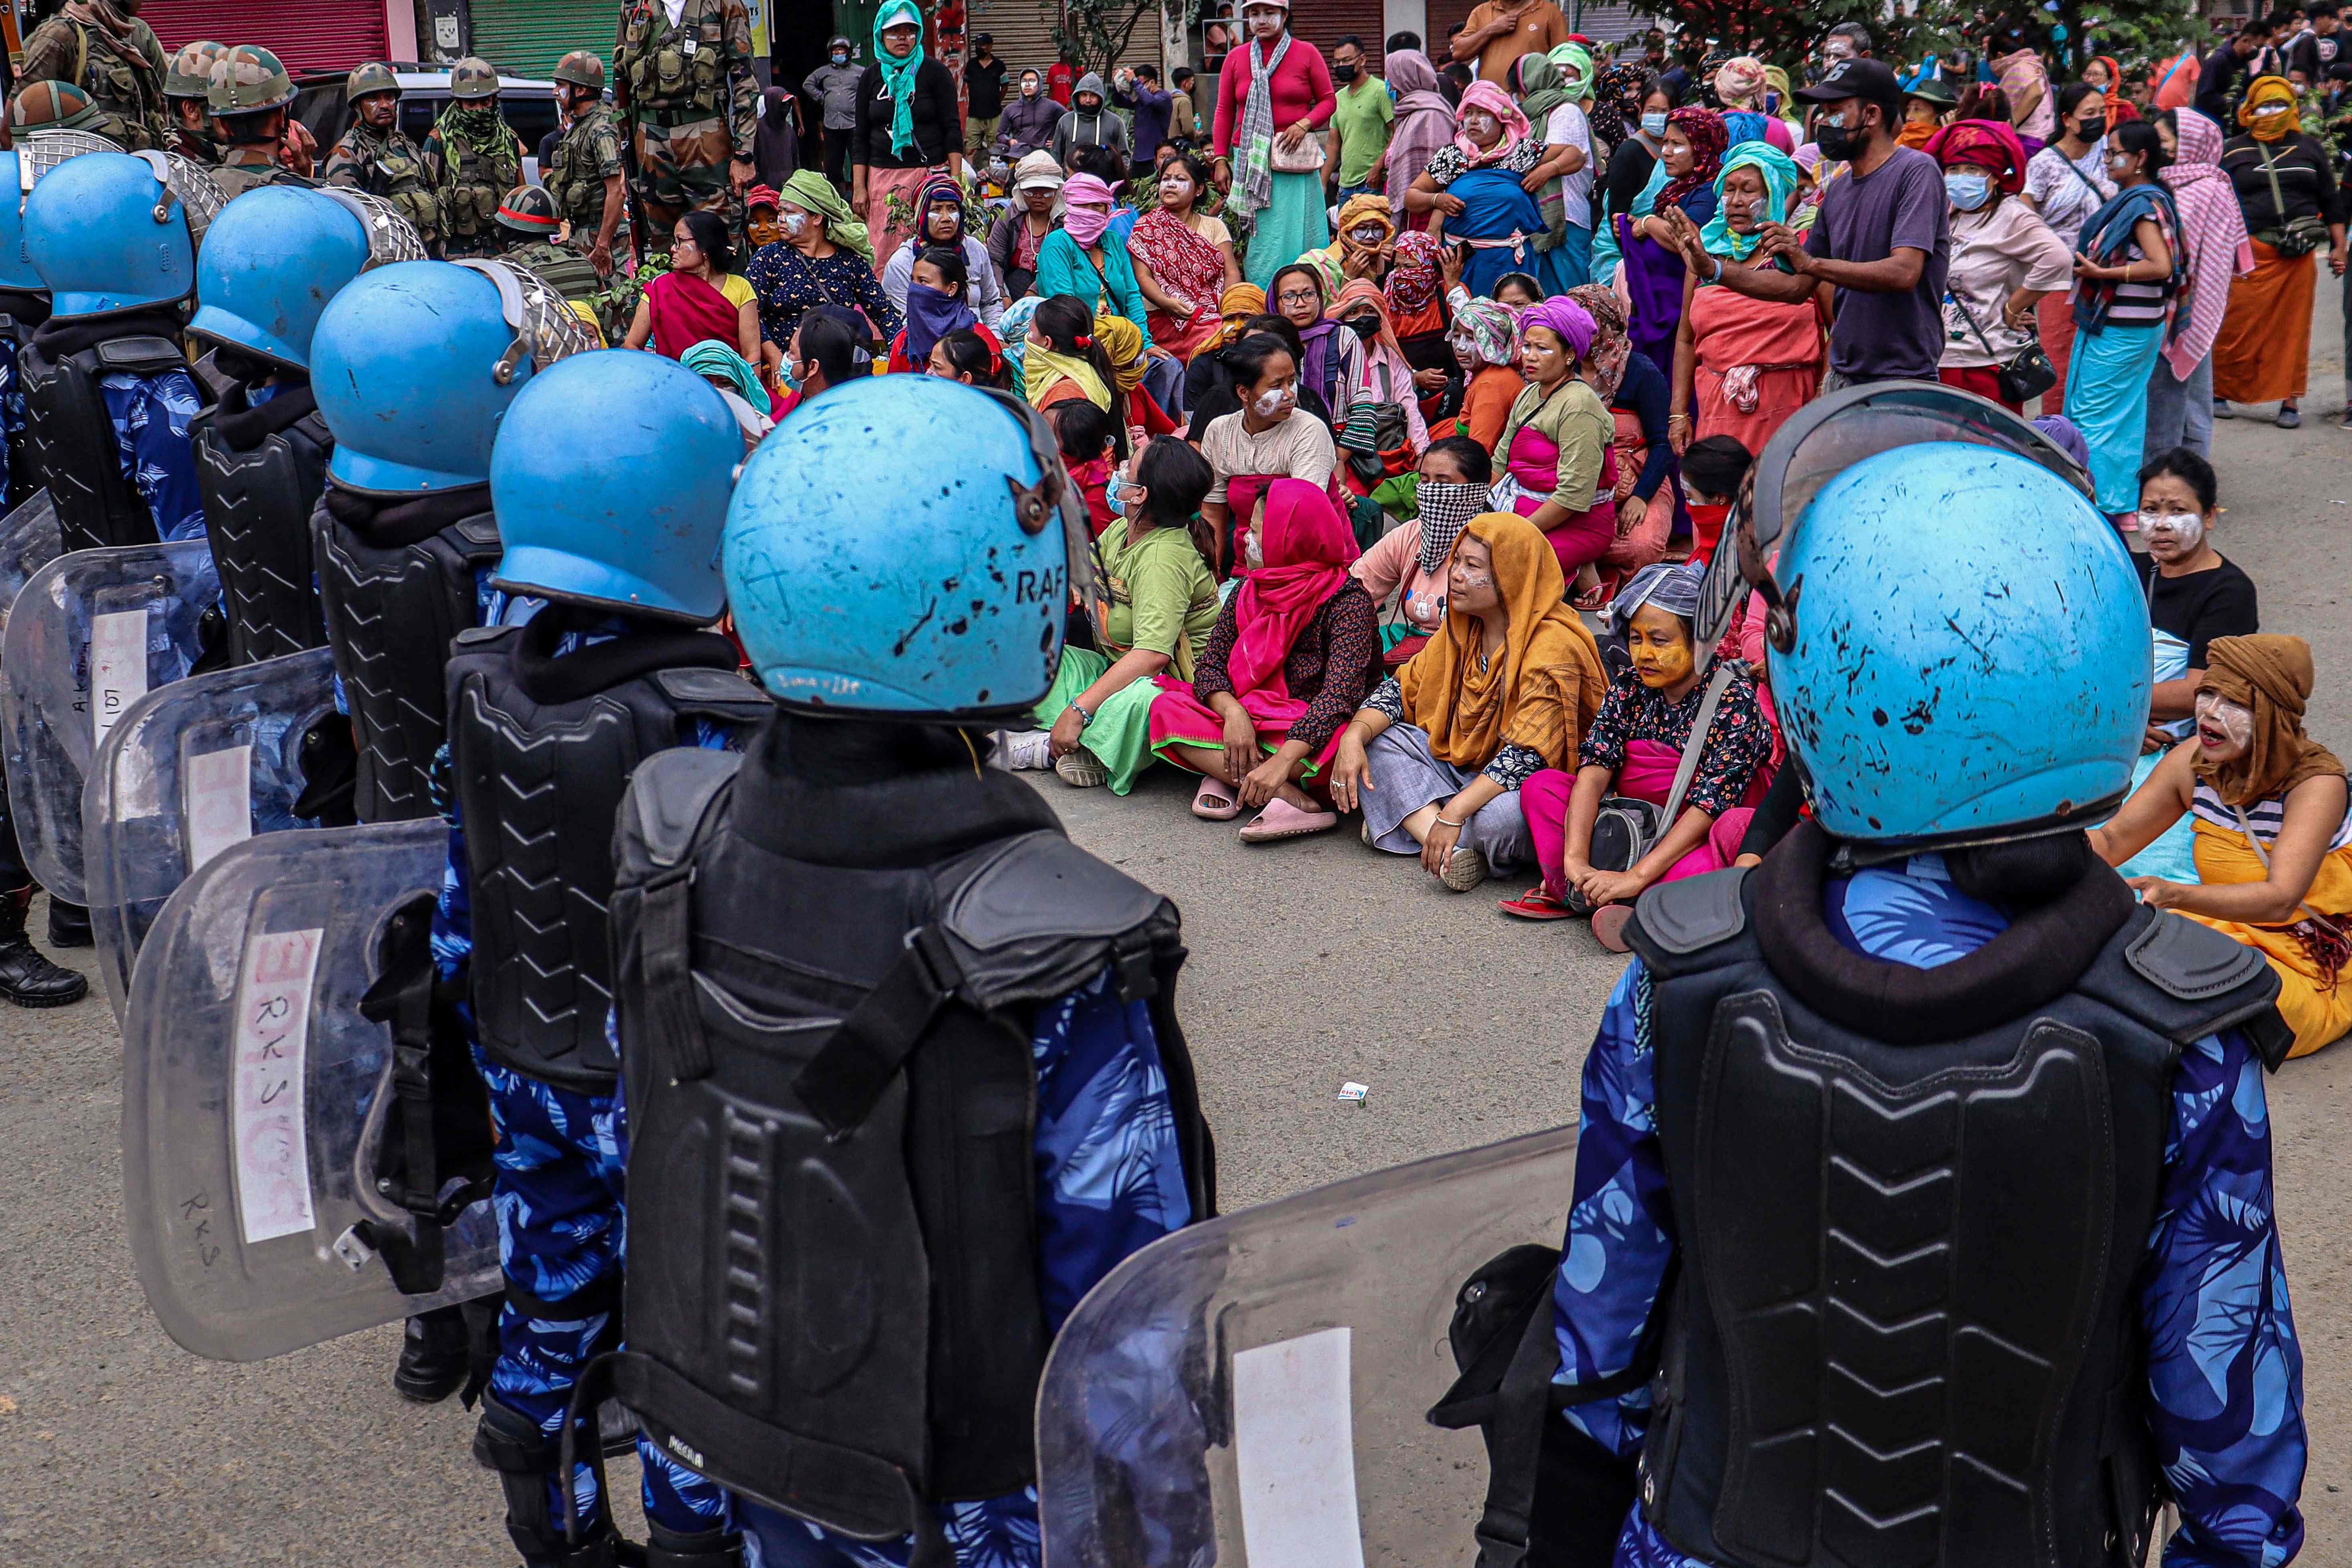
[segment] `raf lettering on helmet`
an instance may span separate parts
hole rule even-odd
[[[1066,571],[1062,566],[1040,571],[1020,570],[1014,574],[1015,605],[1026,605],[1034,602],[1058,603],[1066,593]]]

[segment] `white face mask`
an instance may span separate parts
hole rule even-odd
[[[2176,544],[2183,553],[2194,552],[2206,532],[2203,517],[2198,513],[2142,510],[2138,513],[2137,521],[2140,531],[2151,541],[2162,539]]]
[[[2228,742],[2231,755],[2241,754],[2251,746],[2253,718],[2250,708],[2207,690],[2200,690],[2194,698],[2194,710],[2197,721],[2200,728],[2209,726],[2220,731]]]
[[[1270,390],[1259,395],[1252,404],[1253,411],[1262,419],[1276,419],[1292,406],[1295,395],[1289,387],[1284,386]]]

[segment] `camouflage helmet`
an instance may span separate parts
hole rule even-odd
[[[559,227],[560,218],[551,194],[542,186],[525,183],[508,192],[502,199],[495,217],[502,226],[518,233],[538,237],[551,237]]]
[[[102,118],[87,94],[81,89],[65,82],[44,79],[27,84],[17,97],[12,116],[16,129],[26,132],[82,130]]]
[[[208,97],[210,74],[215,66],[227,51],[227,47],[216,41],[202,39],[184,45],[172,58],[168,65],[164,91],[166,97],[204,99]]]
[[[352,70],[346,80],[346,102],[354,104],[364,98],[385,92],[397,96],[403,91],[390,65],[372,60]]]
[[[297,92],[289,74],[272,51],[257,46],[236,46],[229,49],[215,64],[210,75],[207,101],[214,115],[258,113],[291,103]]]
[[[553,80],[602,92],[605,82],[605,69],[602,59],[593,50],[581,49],[567,53],[556,65],[551,74]]]
[[[450,72],[448,87],[451,99],[461,101],[476,101],[496,98],[501,90],[497,71],[489,62],[478,57],[466,57],[456,63]]]

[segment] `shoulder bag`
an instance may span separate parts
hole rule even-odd
[[[2001,395],[2007,401],[2021,404],[2052,389],[2060,380],[2053,363],[2030,327],[2026,343],[2006,362],[2000,361],[1985,332],[1958,292],[1948,290],[1947,297],[1957,308],[1989,355],[1994,356]]]
[[[2252,237],[2272,247],[2284,258],[2294,259],[2317,249],[2329,239],[2326,219],[2313,214],[2287,219],[2284,213],[2284,201],[2270,146],[2259,146],[2259,154],[2273,199],[2275,226],[2253,234]]]
[[[1628,871],[1654,848],[1677,817],[1699,761],[1722,696],[1734,674],[1733,661],[1723,660],[1712,675],[1684,748],[1665,806],[1631,797],[1611,796],[1601,802],[1594,822],[1587,860],[1595,869]]]

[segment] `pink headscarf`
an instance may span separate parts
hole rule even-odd
[[[1066,208],[1063,227],[1083,247],[1092,247],[1100,240],[1108,225],[1111,206],[1115,205],[1115,197],[1109,187],[1097,176],[1082,174],[1071,175],[1063,184],[1062,195]]]
[[[1456,119],[1475,107],[1494,114],[1502,122],[1503,133],[1491,149],[1482,150],[1464,132],[1457,131],[1452,144],[1463,153],[1468,166],[1474,168],[1494,163],[1506,158],[1530,132],[1529,122],[1521,109],[1498,84],[1481,80],[1465,89],[1456,108]]]
[[[2221,130],[2210,118],[2185,107],[2176,111],[2178,151],[2173,162],[2158,176],[2174,194],[2185,246],[2190,283],[2189,321],[2163,351],[2178,379],[2186,380],[2211,350],[2225,314],[2231,279],[2254,269],[2248,233],[2231,183],[2217,164],[2225,142]]]
[[[1353,533],[1323,488],[1286,477],[1273,480],[1266,489],[1259,544],[1264,565],[1241,571],[1233,605],[1237,637],[1227,664],[1233,689],[1253,717],[1261,721],[1289,722],[1306,712],[1307,703],[1289,695],[1283,667],[1290,649],[1319,608],[1350,581],[1348,569],[1360,554]]]

